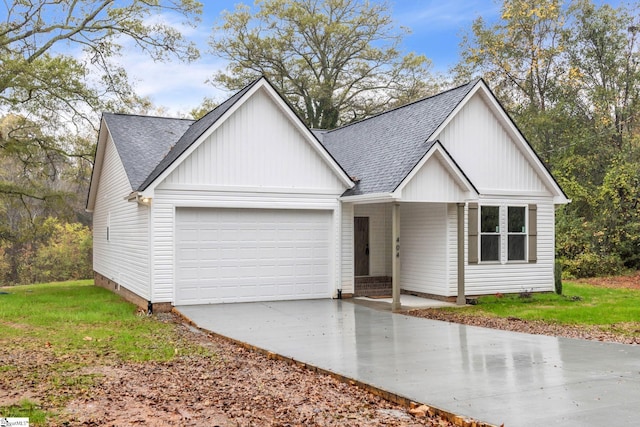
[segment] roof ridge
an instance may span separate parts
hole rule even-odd
[[[381,116],[407,107],[419,103],[429,100],[470,85],[473,87],[481,80],[481,78],[477,78],[466,83],[429,96],[401,105],[355,122],[350,123],[334,129],[326,130],[326,133],[331,133],[335,131],[341,130],[354,125],[358,124],[377,118]]]
[[[171,120],[177,120],[190,121],[194,122],[197,120],[193,119],[183,118],[152,115],[148,115],[135,113],[122,113],[106,112],[102,112],[102,115],[123,116],[131,117],[150,118],[162,119]]]

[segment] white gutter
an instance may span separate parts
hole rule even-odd
[[[357,204],[374,203],[386,203],[396,201],[400,201],[400,198],[396,197],[391,193],[373,193],[371,194],[360,195],[350,196],[343,196],[339,198],[340,201],[345,202]]]

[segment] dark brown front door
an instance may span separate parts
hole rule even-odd
[[[354,217],[354,249],[355,271],[355,276],[369,276],[369,217]]]

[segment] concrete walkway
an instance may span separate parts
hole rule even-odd
[[[216,333],[374,386],[392,393],[454,413],[497,425],[516,426],[636,426],[640,421],[640,346],[593,342],[516,333],[421,319],[374,309],[360,304],[336,300],[303,301],[185,306],[177,309],[200,327]]]

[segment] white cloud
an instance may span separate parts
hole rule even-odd
[[[126,70],[134,85],[134,88],[139,95],[149,97],[155,106],[165,108],[171,116],[187,112],[199,105],[204,97],[208,97],[223,101],[229,94],[204,82],[216,72],[224,69],[227,64],[208,55],[193,63],[184,63],[176,61],[167,63],[155,62],[142,54],[129,54],[123,56],[119,62]]]
[[[411,28],[414,33],[437,32],[444,29],[449,30],[453,28],[466,27],[478,16],[489,17],[495,17],[499,12],[501,6],[490,0],[447,1],[429,0],[427,1],[420,1],[418,4],[412,3],[410,7],[402,7],[403,3],[399,2],[395,5],[394,17],[399,24]]]

